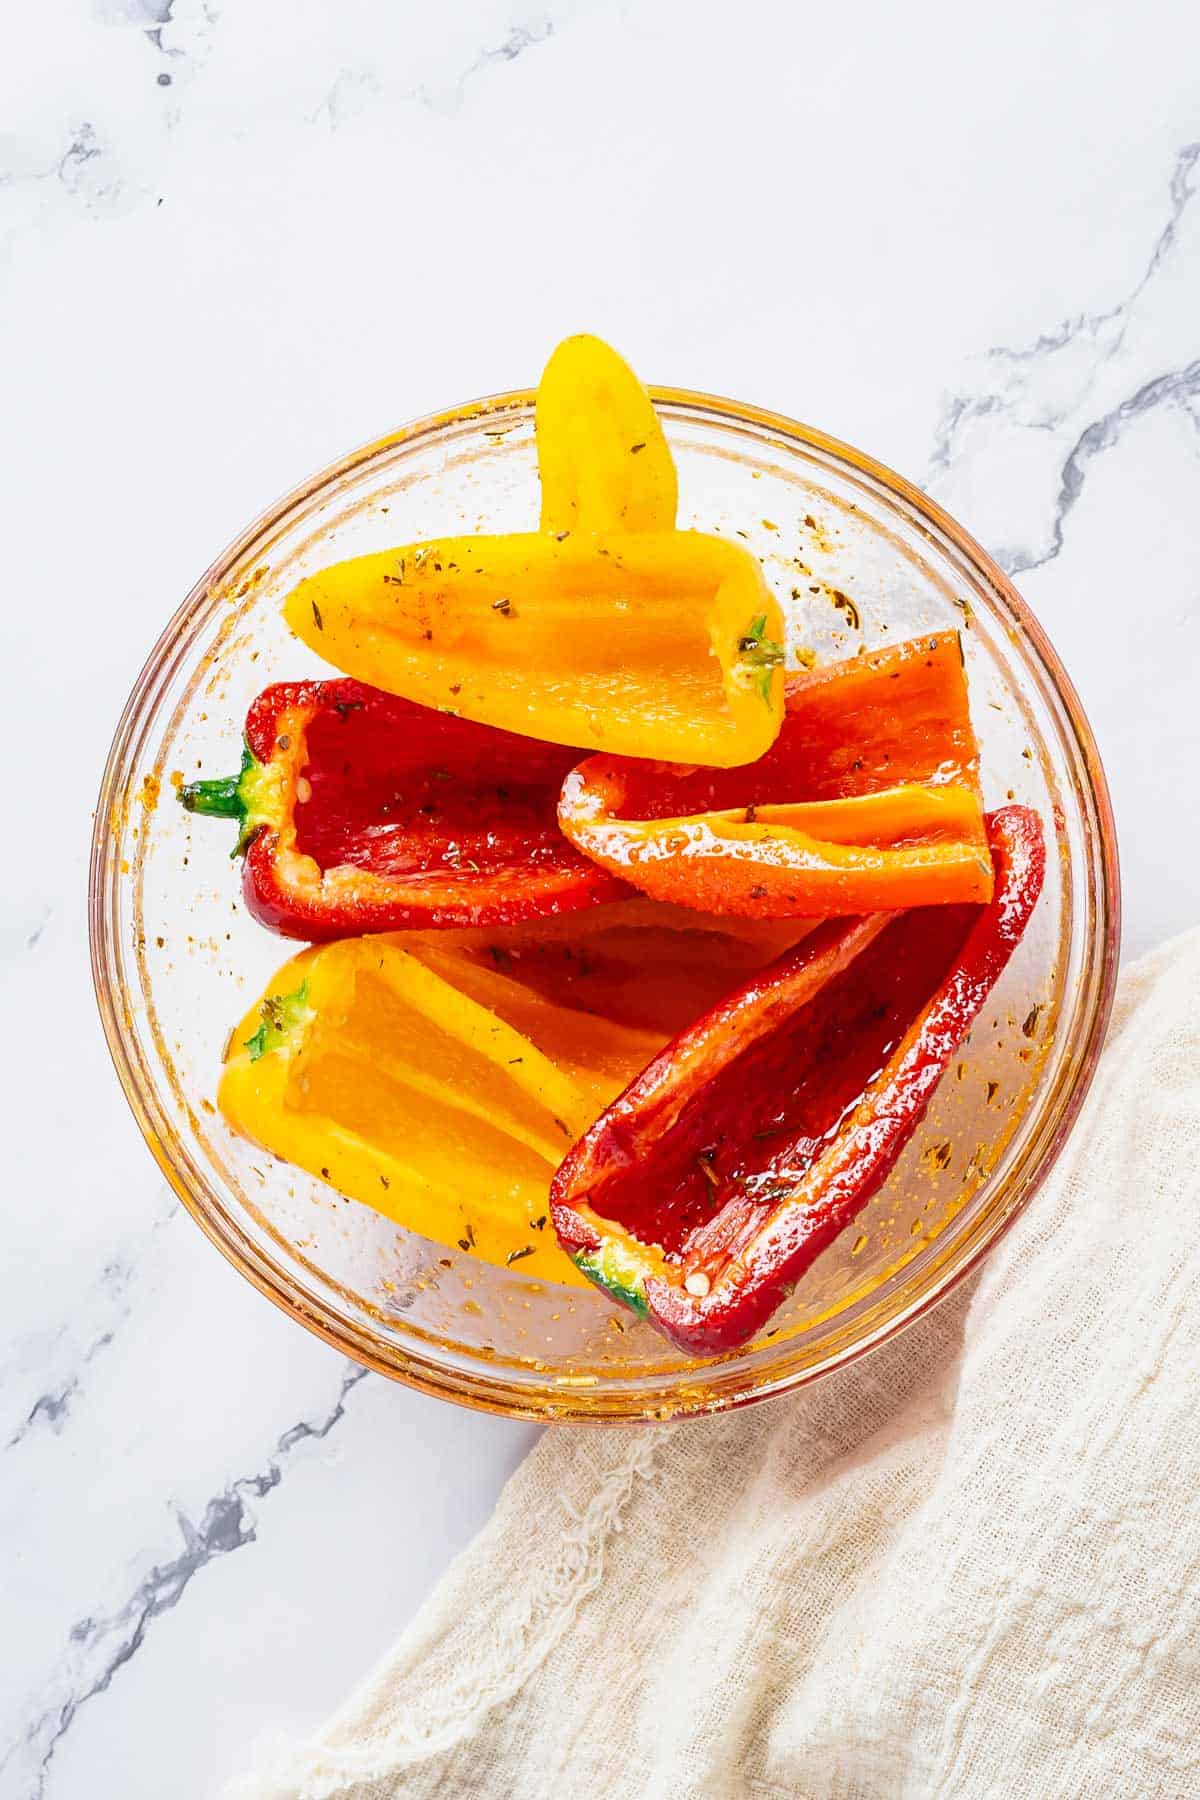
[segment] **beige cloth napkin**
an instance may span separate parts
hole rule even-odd
[[[381,1796],[634,1797],[859,1800],[914,1796],[1194,1796],[1200,1793],[1200,947],[1199,930],[1156,952],[1123,977],[1110,1042],[1090,1100],[1060,1166],[970,1287],[884,1350],[799,1395],[726,1418],[638,1431],[569,1429],[548,1432],[507,1486],[490,1524],[459,1559],[389,1658],[309,1745],[264,1747],[259,1773],[233,1786],[239,1800],[379,1800]]]

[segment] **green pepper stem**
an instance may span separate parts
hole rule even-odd
[[[222,778],[203,779],[181,786],[178,797],[187,811],[204,815],[242,820],[245,813],[245,805],[240,792],[242,776],[239,774]]]
[[[247,743],[243,748],[242,766],[236,776],[200,780],[181,786],[178,799],[189,812],[236,820],[239,826],[238,838],[231,855],[236,857],[244,853],[260,822],[253,812],[253,788],[252,773],[259,767]]]

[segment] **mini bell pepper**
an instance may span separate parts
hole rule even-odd
[[[552,354],[542,374],[536,400],[536,434],[542,498],[541,529],[546,532],[671,531],[676,525],[677,475],[660,421],[645,389],[625,360],[597,337],[581,334],[562,341]]]
[[[541,534],[449,539],[345,561],[300,583],[285,604],[288,625],[319,655],[366,681],[432,707],[561,744],[724,765],[753,760],[772,744],[782,719],[782,620],[756,561],[739,546],[697,532],[555,537]]]
[[[549,1182],[565,1148],[695,1011],[767,959],[758,944],[708,928],[677,930],[616,907],[578,917],[569,937],[561,920],[494,932],[415,933],[344,940],[304,952],[283,965],[231,1036],[217,1098],[226,1121],[241,1134],[422,1235],[526,1274],[582,1286],[585,1280],[558,1248],[548,1221]]]
[[[582,1271],[686,1351],[708,1355],[751,1340],[823,1249],[859,1214],[892,1169],[1026,927],[1041,888],[1046,857],[1038,815],[1015,805],[990,815],[987,832],[996,867],[995,893],[989,905],[924,907],[897,915],[830,920],[671,1041],[568,1154],[551,1185],[551,1214],[561,1244]]]
[[[552,357],[538,395],[537,444],[543,483],[543,529],[538,533],[444,538],[342,561],[302,581],[287,598],[283,614],[292,630],[317,653],[349,674],[432,707],[564,745],[725,766],[752,761],[772,744],[783,719],[783,618],[756,559],[742,546],[708,534],[675,530],[674,465],[649,400],[623,361],[594,339],[569,340]]]
[[[406,927],[508,922],[591,906],[628,890],[567,842],[555,823],[555,799],[572,758],[563,749],[428,710],[350,679],[274,684],[250,706],[241,774],[227,779],[199,780],[180,788],[180,799],[189,810],[237,819],[247,907],[260,922],[283,935],[312,941]]]
[[[827,915],[989,899],[993,876],[984,827],[977,757],[958,635],[947,631],[787,678],[784,726],[774,745],[755,764],[724,772],[602,755],[586,759],[566,779],[558,810],[563,832],[587,855],[655,898],[751,916]]]

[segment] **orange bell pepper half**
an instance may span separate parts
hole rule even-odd
[[[439,539],[343,561],[300,582],[283,608],[290,628],[322,657],[354,677],[409,700],[551,743],[726,767],[753,761],[772,745],[783,718],[784,619],[755,556],[713,534],[675,530],[675,471],[653,404],[624,362],[596,339],[569,339],[550,360],[538,397],[537,444],[543,487],[542,531]]]
[[[772,748],[753,765],[726,772],[600,755],[587,759],[567,776],[559,805],[561,830],[589,857],[651,896],[714,912],[769,917],[828,915],[989,900],[994,885],[958,634],[947,631],[788,678],[784,727]]]

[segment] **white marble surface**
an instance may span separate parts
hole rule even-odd
[[[1015,0],[1003,7],[656,0],[50,0],[0,9],[0,326],[7,860],[0,919],[6,1000],[4,1254],[0,1271],[0,1796],[143,1800],[214,1794],[264,1727],[313,1724],[400,1629],[531,1441],[528,1429],[447,1409],[358,1372],[276,1313],[228,1269],[171,1200],[123,1107],[94,1018],[86,967],[83,885],[90,809],[116,712],[150,642],[209,557],[265,502],[340,451],[432,406],[533,379],[550,344],[574,328],[609,335],[649,377],[757,399],[821,424],[928,484],[1016,572],[1075,675],[1106,755],[1123,836],[1129,952],[1200,919],[1195,790],[1200,608],[1200,15],[1169,0],[1128,7]]]

